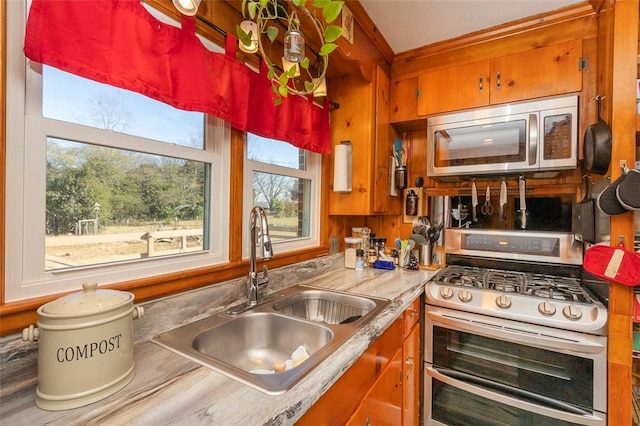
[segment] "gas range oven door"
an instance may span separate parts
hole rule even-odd
[[[427,305],[425,327],[425,377],[424,404],[426,425],[497,425],[519,426],[524,425],[585,425],[606,426],[606,337],[590,335],[468,313]]]

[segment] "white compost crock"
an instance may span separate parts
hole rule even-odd
[[[134,376],[133,345],[133,320],[143,316],[144,308],[133,305],[134,294],[127,292],[97,288],[97,283],[85,283],[82,291],[67,295],[40,307],[37,312],[39,316],[37,327],[31,326],[23,330],[23,341],[39,341],[38,366],[38,386],[36,392],[36,406],[46,410],[63,410],[84,406],[110,396],[128,384]]]

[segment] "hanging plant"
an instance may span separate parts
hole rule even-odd
[[[328,67],[328,57],[338,46],[334,43],[342,33],[342,26],[330,25],[340,14],[345,1],[329,0],[313,0],[311,11],[307,4],[307,0],[242,0],[242,9],[244,17],[257,23],[257,34],[247,33],[239,26],[235,27],[240,42],[247,46],[257,40],[258,50],[268,67],[267,77],[270,79],[273,91],[276,95],[275,105],[282,103],[282,98],[291,93],[306,95],[313,93],[318,88],[325,77]],[[279,37],[281,26],[287,29],[284,37],[285,47],[283,54],[292,63],[287,69],[283,69],[267,55],[263,42],[263,36],[273,44]],[[313,26],[306,30],[315,31],[322,44],[313,65],[306,53],[308,49],[304,48],[304,35],[298,15],[308,17]],[[299,67],[306,72],[306,76],[301,78],[296,76]],[[286,7],[287,3],[293,6],[291,11]],[[321,14],[322,20],[317,14]]]

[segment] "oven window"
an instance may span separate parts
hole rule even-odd
[[[576,423],[572,423],[552,418],[517,408],[476,395],[443,383],[436,379],[432,379],[432,405],[431,418],[449,426],[465,426],[472,425],[495,426],[529,426],[534,425],[559,426],[579,425]]]
[[[587,359],[547,350],[527,346],[434,326],[433,331],[433,368],[442,367],[502,385],[497,391],[505,392],[504,388],[513,390],[508,393],[527,393],[565,402],[588,411],[593,410],[593,361]]]

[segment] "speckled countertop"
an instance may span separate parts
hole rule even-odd
[[[159,346],[148,340],[158,333],[221,311],[243,299],[246,280],[240,279],[144,304],[145,316],[134,322],[136,344],[135,349],[135,377],[124,389],[99,402],[68,411],[44,411],[35,406],[37,344],[23,342],[15,336],[2,339],[0,353],[0,424],[15,425],[75,425],[98,424],[121,425],[199,425],[293,425],[317,400],[403,312],[423,292],[424,284],[435,271],[386,270],[370,269],[360,272],[343,268],[343,256],[338,254],[269,271],[270,283],[267,294],[297,284],[303,284],[390,299],[391,303],[378,315],[290,390],[282,395],[272,396],[249,387]]]

